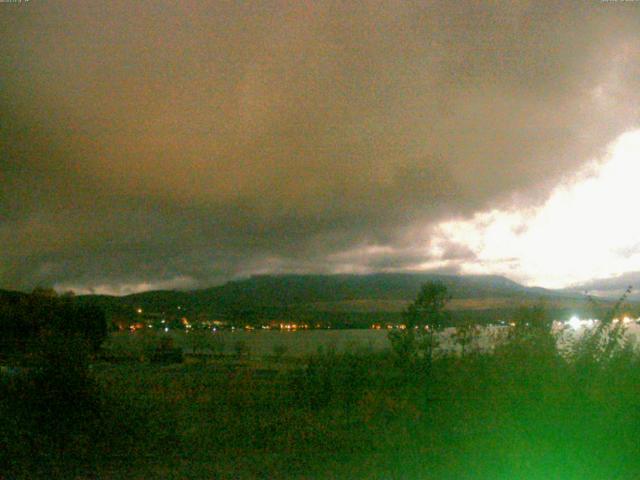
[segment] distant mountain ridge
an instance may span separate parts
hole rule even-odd
[[[573,293],[579,292],[584,294],[586,292],[595,296],[606,298],[617,298],[624,293],[628,286],[632,288],[631,294],[629,298],[636,300],[640,299],[640,272],[627,272],[620,275],[608,278],[595,279],[566,288],[564,292]]]
[[[494,275],[453,275],[421,273],[378,273],[365,275],[347,274],[325,275],[258,275],[242,280],[230,281],[220,286],[188,291],[150,291],[119,297],[100,295],[85,295],[77,297],[83,301],[91,300],[106,307],[116,305],[145,308],[156,311],[169,310],[174,311],[179,307],[191,311],[224,311],[235,308],[283,308],[316,304],[325,302],[372,301],[410,301],[416,296],[422,284],[428,281],[440,281],[447,286],[453,299],[473,299],[506,298],[517,300],[556,299],[560,298],[575,299],[583,296],[574,292],[550,290],[538,287],[526,287],[505,277]]]
[[[401,313],[407,304],[415,298],[421,286],[427,281],[440,281],[447,286],[453,300],[447,305],[455,319],[485,322],[507,317],[521,305],[543,301],[558,319],[587,305],[584,294],[566,291],[524,286],[505,277],[494,275],[451,275],[427,273],[378,273],[374,274],[301,275],[297,274],[273,275],[257,275],[246,279],[231,281],[219,286],[189,291],[165,290],[150,291],[122,296],[94,295],[80,295],[74,298],[81,303],[91,303],[104,309],[110,319],[117,320],[134,321],[141,313],[145,319],[150,315],[160,315],[170,318],[188,317],[213,320],[218,319],[259,324],[263,321],[286,318],[304,319],[311,324],[321,323],[366,328],[374,323],[393,323],[401,320]],[[0,290],[0,300],[14,301],[24,293]]]

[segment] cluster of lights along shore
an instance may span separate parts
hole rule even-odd
[[[300,323],[288,321],[287,322],[275,321],[257,326],[247,324],[243,326],[232,325],[227,322],[220,320],[191,321],[185,316],[178,316],[171,321],[167,320],[166,315],[161,313],[145,313],[142,307],[136,307],[135,312],[139,318],[128,327],[131,332],[135,332],[139,330],[156,328],[167,333],[173,329],[182,330],[188,333],[194,329],[209,330],[214,333],[225,329],[233,331],[238,330],[252,331],[257,330],[264,330],[295,331],[313,329],[331,329],[330,325]],[[592,318],[583,319],[576,315],[572,315],[568,320],[555,320],[552,324],[552,330],[557,331],[569,330],[576,331],[593,328],[599,324],[600,320]],[[621,325],[627,327],[634,325],[640,325],[640,318],[635,319],[628,316],[624,316],[620,318],[612,318],[611,325]],[[389,330],[398,329],[403,330],[407,328],[405,324],[379,323],[372,323],[369,328],[375,330]],[[492,326],[503,327],[516,327],[515,322],[500,321]],[[176,310],[183,310],[183,306],[178,306]],[[425,324],[424,329],[429,331],[429,326]],[[416,325],[415,329],[420,328]],[[125,326],[120,328],[124,330]]]
[[[277,321],[273,321],[268,324],[263,324],[258,327],[249,324],[239,327],[222,320],[202,320],[194,321],[183,315],[174,315],[172,319],[164,313],[155,313],[145,312],[142,307],[136,307],[135,312],[137,317],[135,321],[128,326],[128,329],[133,332],[145,329],[158,329],[168,333],[171,329],[182,330],[188,333],[194,329],[207,330],[214,332],[225,329],[234,331],[240,329],[250,331],[258,329],[265,330],[271,330],[294,331],[312,329],[330,329],[331,326],[318,323],[311,325],[306,323],[289,321],[285,322]],[[178,306],[176,310],[184,311],[183,306]],[[120,329],[124,331],[127,327],[121,324]]]

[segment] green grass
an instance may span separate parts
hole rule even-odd
[[[77,393],[86,402],[59,405],[55,415],[33,399],[40,385],[13,381],[3,383],[0,407],[6,425],[0,438],[14,457],[3,461],[10,478],[255,478],[490,479],[636,479],[640,474],[640,457],[636,454],[640,435],[640,357],[629,348],[617,348],[608,356],[587,361],[562,355],[534,336],[511,339],[491,354],[440,357],[429,367],[418,358],[411,366],[401,368],[391,352],[325,352],[305,359],[236,359],[230,355],[210,361],[190,360],[182,364],[162,366],[140,361],[118,364],[103,362],[93,365]],[[37,409],[46,423],[33,423]]]

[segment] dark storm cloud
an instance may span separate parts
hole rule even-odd
[[[631,3],[571,2],[130,2],[35,2],[1,5],[0,84],[0,287],[27,288],[39,283],[82,286],[151,284],[202,285],[257,271],[330,271],[351,268],[406,268],[428,259],[429,226],[449,216],[470,214],[490,205],[539,201],[559,179],[595,156],[613,137],[637,124],[640,95],[640,7]],[[340,264],[336,257],[369,246],[387,246],[389,254],[374,254]]]

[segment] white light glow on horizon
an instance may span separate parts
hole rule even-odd
[[[537,209],[524,211],[506,211],[496,210],[479,213],[470,220],[444,222],[438,226],[433,248],[451,241],[467,246],[474,252],[477,258],[461,264],[462,273],[490,273],[503,274],[528,284],[556,288],[562,287],[596,278],[603,278],[640,269],[640,222],[636,221],[640,184],[640,129],[623,135],[610,145],[604,161],[592,163],[574,176],[573,182],[563,184],[556,188],[544,205]]]

